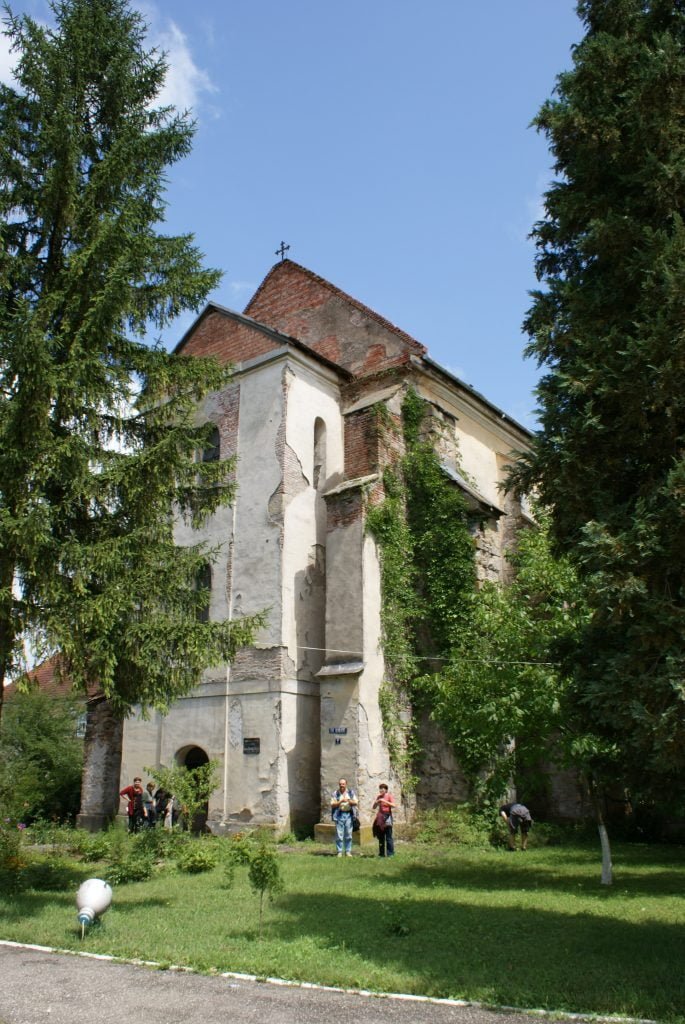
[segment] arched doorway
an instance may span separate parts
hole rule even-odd
[[[192,745],[182,748],[176,753],[175,757],[177,764],[185,767],[191,772],[195,769],[210,762],[208,755],[201,747]],[[206,802],[201,811],[196,814],[191,825],[191,831],[196,832],[205,832],[208,815],[208,805]]]
[[[177,762],[190,770],[194,769],[208,763],[209,758],[206,752],[201,748],[197,746],[183,748],[176,756]]]

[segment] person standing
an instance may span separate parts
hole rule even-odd
[[[143,792],[142,797],[146,815],[146,824],[148,828],[154,828],[156,824],[156,808],[154,796],[154,782],[149,782]]]
[[[339,787],[332,796],[331,803],[332,817],[336,827],[336,848],[338,857],[342,857],[343,853],[348,857],[352,857],[352,841],[354,810],[358,802],[354,791],[348,788],[346,780],[342,777],[339,781]]]
[[[146,812],[143,800],[143,789],[141,777],[134,777],[133,784],[126,787],[120,791],[120,796],[127,799],[127,804],[128,824],[129,832],[133,833],[138,832],[146,820]]]
[[[393,823],[392,812],[395,806],[394,798],[389,792],[387,784],[383,783],[379,785],[379,792],[372,806],[372,810],[376,810],[372,830],[379,843],[379,857],[394,856]]]
[[[521,850],[525,851],[527,847],[528,833],[532,825],[532,818],[530,812],[526,806],[520,803],[514,802],[502,805],[499,809],[499,815],[504,818],[507,823],[508,829],[508,846],[511,851],[516,850],[516,834],[520,829],[521,837]]]

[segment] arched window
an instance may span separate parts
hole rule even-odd
[[[317,489],[324,485],[326,478],[326,426],[323,418],[317,417],[314,424],[314,446],[313,469],[313,486]]]

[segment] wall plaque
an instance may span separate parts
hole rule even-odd
[[[260,738],[243,738],[243,753],[249,755],[255,755],[260,753]]]
[[[338,735],[346,735],[348,731],[346,727],[329,727],[329,734]]]

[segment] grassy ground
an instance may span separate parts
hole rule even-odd
[[[286,890],[266,911],[263,938],[257,936],[258,900],[239,871],[233,889],[226,888],[221,867],[201,875],[181,874],[168,868],[149,881],[115,887],[112,909],[81,943],[75,917],[74,894],[81,879],[98,876],[98,865],[73,864],[69,891],[0,895],[0,938],[192,966],[200,970],[239,971],[345,986],[479,1000],[485,1003],[643,1017],[670,1022],[685,1022],[685,847],[615,845],[615,884],[610,890],[599,885],[599,851],[593,846],[546,847],[520,852],[401,845],[395,858],[383,861],[369,854],[339,861],[326,849],[302,843],[279,857]]]

